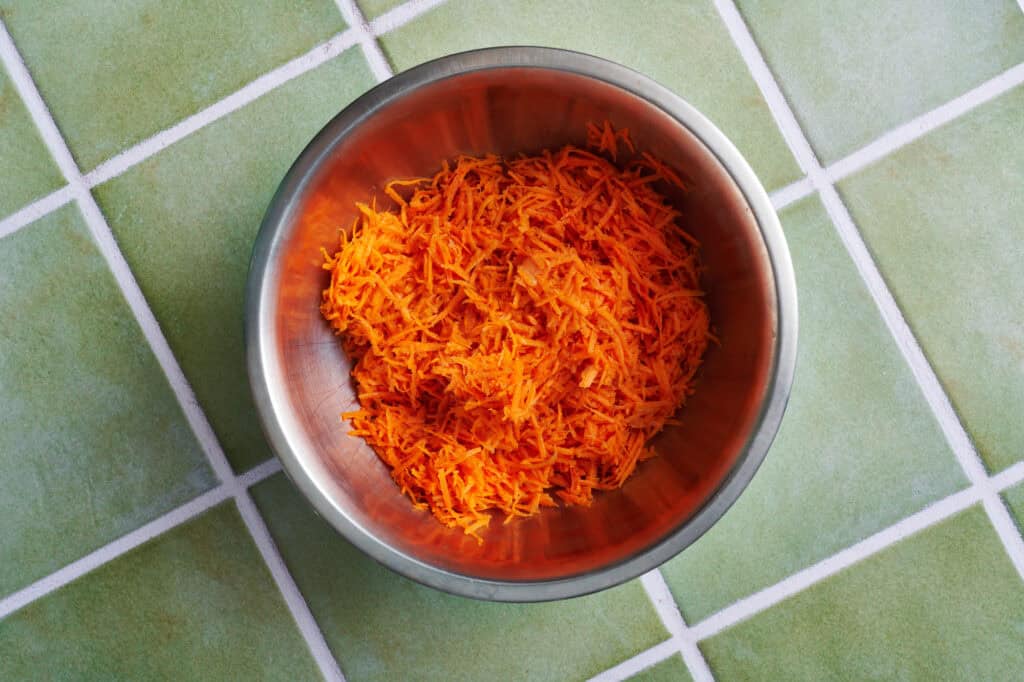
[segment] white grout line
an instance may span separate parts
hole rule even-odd
[[[835,184],[981,105],[994,99],[1024,83],[1024,62],[1010,68],[962,95],[891,130],[848,155],[823,168],[823,180],[830,184]],[[772,193],[771,198],[777,211],[813,193],[817,189],[808,176]],[[780,126],[788,129],[790,135],[798,135],[799,126],[794,117],[782,112],[776,116]],[[762,59],[750,69],[765,73],[769,70]],[[773,93],[773,99],[782,99],[781,92]],[[729,12],[727,8],[720,8],[720,12]],[[752,54],[749,59],[757,59]],[[773,107],[773,113],[779,111]]]
[[[214,451],[220,455],[211,458],[211,464],[220,481],[229,481],[234,475],[218,447],[213,431],[202,412],[154,317],[117,245],[68,148],[29,73],[14,45],[4,23],[0,20],[0,57],[39,131],[44,143],[52,155],[65,178],[92,235],[140,326],[185,413],[187,420],[207,453]]]
[[[287,605],[319,668],[329,682],[343,682],[345,678],[305,600],[283,560],[267,528],[265,523],[248,492],[243,487],[235,496],[237,507],[258,549]]]
[[[714,682],[714,677],[706,661],[698,648],[696,638],[687,626],[675,600],[660,570],[656,568],[642,576],[641,583],[663,624],[672,636],[694,682]]]
[[[228,486],[221,485],[197,497],[150,522],[126,534],[37,581],[5,597],[0,600],[0,621],[32,602],[41,598],[163,533],[200,515],[230,497]]]
[[[962,469],[972,484],[986,490],[988,477],[981,459],[934,371],[905,319],[836,189],[826,175],[764,58],[732,0],[714,0],[733,40],[749,68],[798,163],[819,191],[825,208],[917,382]],[[947,121],[952,114],[962,113],[1002,93],[1024,78],[1024,68],[1014,67],[954,101],[916,120],[922,125],[903,129],[903,134],[888,138],[894,149],[924,133]],[[998,509],[1005,509],[997,497],[990,496],[985,507],[1006,551],[1024,579],[1024,541],[1018,532],[1000,516]],[[857,164],[848,162],[845,167],[851,169]],[[867,155],[861,159],[869,163]]]
[[[239,477],[235,477],[230,465],[214,433],[158,325],[92,196],[83,186],[84,197],[78,200],[91,226],[111,269],[122,288],[132,307],[149,343],[168,376],[178,399],[216,475],[228,487],[235,500],[247,528],[269,569],[297,626],[321,672],[327,680],[336,681],[344,678],[305,602],[287,571],[275,545],[269,541],[269,534]],[[268,475],[280,467],[271,463],[249,479],[261,474]]]
[[[691,633],[699,642],[723,631],[845,569],[903,540],[916,533],[941,522],[980,502],[985,504],[990,492],[996,494],[1024,482],[1024,460],[997,474],[980,486],[973,486],[945,498],[854,545],[782,580],[719,611],[691,627]]]
[[[115,177],[174,143],[255,100],[272,90],[335,57],[357,43],[366,48],[364,38],[356,30],[348,29],[289,62],[263,75],[221,100],[105,161],[85,175],[85,184],[91,188]],[[1019,64],[963,95],[889,132],[824,169],[826,180],[835,183],[966,112],[1024,82],[1024,64]],[[70,201],[70,188],[64,187],[0,220],[0,239]],[[447,0],[411,0],[366,25],[373,35],[379,35],[395,29]],[[813,193],[815,188],[808,177],[774,191],[771,196],[775,208],[779,210]],[[374,57],[367,55],[367,60],[379,80],[391,76],[388,64],[373,66]],[[353,0],[336,0],[340,8]]]
[[[984,504],[990,493],[996,494],[1024,482],[1024,460],[1008,468],[980,485],[974,485],[948,496],[857,543],[770,586],[737,601],[687,628],[684,638],[696,644],[724,631],[921,531],[938,524],[980,502]],[[661,617],[672,638],[606,671],[593,679],[605,681],[624,679],[680,650],[680,627],[670,625],[674,619]],[[660,615],[666,602],[676,605],[663,580],[650,580],[651,572],[643,577],[644,586]],[[687,660],[687,665],[695,679],[699,665],[693,665]],[[670,643],[673,647],[668,653],[664,650]],[[701,663],[707,665],[701,654]]]
[[[987,514],[999,537],[1010,560],[1022,581],[1024,581],[1024,538],[1010,514],[1006,505],[998,494],[988,494],[983,497],[983,505]]]
[[[391,77],[393,73],[389,63],[376,39],[372,33],[366,20],[355,0],[335,0],[335,3],[348,25],[357,32],[358,40],[366,60],[378,82],[381,82]]]
[[[9,76],[31,117],[35,123],[45,145],[53,157],[59,169],[66,178],[79,176],[78,169],[60,133],[38,91],[2,19],[0,19],[0,60],[7,69]]]
[[[374,36],[379,36],[394,30],[410,22],[425,13],[445,3],[448,0],[412,0],[388,11],[369,22],[369,29]]]
[[[759,613],[835,574],[926,528],[934,525],[966,509],[982,500],[983,494],[979,487],[973,486],[949,496],[816,564],[797,572],[775,584],[738,601],[694,625],[691,630],[698,641],[702,641]]]
[[[842,200],[832,185],[823,183],[818,186],[824,206],[893,337],[941,428],[954,454],[971,483],[977,483],[986,479],[985,469],[968,435],[961,424],[954,409],[885,282]]]
[[[121,152],[99,165],[85,176],[86,184],[93,187],[117,176],[165,148],[217,120],[239,109],[280,86],[338,56],[357,42],[358,34],[354,29],[348,29],[315,47],[306,53],[261,76],[224,98],[149,138]]]
[[[241,488],[247,489],[281,471],[282,467],[280,461],[275,456],[243,473],[236,477],[236,481]]]
[[[115,177],[174,143],[255,100],[279,86],[328,61],[358,43],[363,50],[379,51],[378,42],[351,28],[315,47],[305,54],[263,75],[218,102],[112,157],[84,175],[86,185],[92,188]],[[832,183],[844,178],[960,115],[1024,82],[1024,64],[1019,64],[971,91],[891,131],[824,169],[825,177]],[[21,209],[0,221],[0,239],[68,202],[70,189],[66,187]],[[379,35],[395,29],[447,0],[411,0],[366,25],[372,35]],[[813,193],[816,189],[806,177],[771,193],[773,204],[778,211]],[[381,81],[391,75],[390,67],[381,52],[379,58],[367,52],[366,59],[375,76]],[[336,0],[340,8],[353,0]]]
[[[412,0],[391,10],[372,22],[366,22],[353,0],[335,0],[350,27],[300,56],[261,76],[217,102],[106,160],[84,175],[85,186],[91,188],[110,180],[178,141],[255,100],[280,86],[336,57],[352,46],[359,44],[375,77],[381,82],[392,75],[392,70],[375,37],[398,28],[447,0]],[[0,220],[0,238],[7,236],[71,200],[71,188],[65,187],[35,202]],[[8,34],[5,43],[14,46]]]
[[[176,508],[72,562],[51,574],[7,596],[0,599],[0,620],[38,599],[75,580],[87,573],[115,559],[146,542],[196,518],[215,506],[237,495],[237,486],[250,487],[281,471],[280,462],[275,458],[258,465],[235,479],[237,483],[224,483],[201,494]]]
[[[368,31],[360,40],[361,48],[373,74],[378,82],[382,82],[393,76],[393,71],[377,40]]]
[[[732,39],[760,90],[781,132],[801,170],[809,176],[817,163],[814,153],[811,149],[793,113],[783,95],[739,12],[731,0],[714,0],[714,4],[724,23]]]
[[[608,669],[589,679],[588,682],[621,682],[679,653],[679,646],[675,638],[670,638]]]
[[[358,42],[378,81],[391,76],[391,70],[374,37],[402,26],[446,0],[412,0],[367,23],[352,0],[336,0],[351,28],[192,116],[113,157],[83,178],[1,21],[0,53],[20,94],[69,185],[25,207],[0,221],[0,238],[75,199],[161,363],[216,473],[225,483],[0,601],[1,618],[232,496],[321,669],[329,679],[344,679],[303,599],[286,568],[246,488],[281,470],[275,458],[235,478],[218,444],[114,240],[88,188],[109,180],[173,143],[332,58]],[[946,435],[953,442],[962,436],[972,457],[964,457],[963,443],[953,447],[974,485],[819,563],[714,614],[691,629],[686,627],[660,572],[649,573],[641,580],[672,638],[598,675],[594,680],[623,679],[680,651],[696,680],[713,678],[695,642],[710,636],[876,552],[981,500],[1019,573],[1024,577],[1024,544],[997,492],[1024,480],[1024,461],[989,479],[912,334],[908,352],[920,355],[926,374],[918,382],[934,380],[940,403],[935,409],[946,431],[943,402],[958,426]],[[734,5],[729,0],[715,0],[718,9],[763,92],[788,144],[808,177],[773,192],[772,203],[779,209],[819,190],[842,237],[840,223],[848,221],[856,240],[847,249],[863,249],[862,258],[876,275],[900,321],[906,325],[832,184],[926,133],[1024,82],[1024,64],[1018,65],[956,99],[897,128],[823,170]],[[890,327],[899,344],[902,334]],[[167,357],[157,352],[162,345]]]
[[[641,576],[641,583],[646,594],[653,606],[663,625],[673,638],[681,640],[688,636],[688,629],[672,594],[659,569],[656,568]]]
[[[954,120],[962,115],[1024,83],[1024,62],[1005,71],[966,93],[893,129],[861,148],[824,168],[824,175],[827,182],[835,183],[873,163],[930,132]]]
[[[1019,483],[1024,483],[1024,460],[1007,469],[1005,469],[996,474],[989,479],[993,492],[998,493],[1009,491],[1010,488]],[[1024,523],[1024,519],[1021,519],[1021,523]]]
[[[20,229],[70,202],[73,198],[71,187],[65,186],[27,205],[0,221],[0,239],[12,234]]]
[[[780,211],[787,206],[813,194],[816,190],[809,178],[805,177],[779,189],[770,194],[770,199],[776,211]]]
[[[918,384],[963,471],[972,485],[982,493],[985,509],[1010,559],[1024,580],[1024,540],[1011,522],[1004,506],[992,490],[983,464],[972,442],[884,280],[842,200],[822,168],[795,116],[743,19],[732,0],[715,0],[715,5],[739,51],[747,64],[796,160],[819,192],[827,212]],[[963,113],[986,99],[991,99],[1012,86],[1007,85],[1023,75],[1012,69],[1000,77],[968,93],[955,105],[940,108],[924,125],[938,127],[953,113]],[[913,138],[915,128],[907,128],[902,135],[889,139],[896,147]]]
[[[1020,461],[997,474],[990,479],[990,484],[994,492],[998,493],[1007,490],[1016,485],[1024,482],[1024,461]]]
[[[158,362],[163,370],[187,420],[219,480],[226,483],[231,482],[234,475],[211,426],[201,408],[189,383],[175,357],[129,266],[125,260],[107,223],[89,190],[82,184],[80,176],[77,180],[69,179],[76,190],[78,204],[92,235],[116,280]]]
[[[44,142],[67,180],[88,227],[167,378],[214,472],[235,498],[247,527],[262,556],[267,563],[290,612],[325,678],[332,681],[342,679],[340,669],[327,648],[322,635],[284,566],[246,490],[235,476],[211,427],[197,401],[161,330],[83,177],[11,38],[4,24],[0,20],[0,55]]]

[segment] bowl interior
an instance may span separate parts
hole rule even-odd
[[[697,137],[667,113],[628,91],[592,77],[546,68],[506,67],[452,75],[390,99],[382,98],[368,115],[335,134],[300,187],[300,196],[285,213],[280,237],[269,258],[264,287],[272,329],[264,353],[273,357],[266,382],[281,386],[274,398],[274,411],[301,466],[334,509],[371,542],[432,567],[476,579],[504,581],[549,581],[575,576],[627,560],[678,530],[712,495],[732,469],[754,433],[770,379],[777,322],[776,292],[768,255],[750,207],[720,162]],[[585,141],[586,122],[606,120],[629,129],[636,144],[676,167],[691,189],[670,195],[683,212],[686,227],[702,244],[707,295],[714,327],[722,343],[708,350],[696,392],[682,411],[682,425],[667,428],[654,442],[660,456],[643,463],[621,490],[597,495],[593,506],[547,510],[535,517],[504,524],[496,517],[480,544],[457,529],[444,528],[427,513],[414,509],[391,480],[386,468],[362,439],[351,437],[338,414],[356,405],[349,361],[317,308],[327,280],[319,248],[335,249],[339,230],[353,223],[355,202],[374,197],[383,202],[382,184],[394,178],[433,174],[443,160],[461,153],[496,153],[509,155]]]

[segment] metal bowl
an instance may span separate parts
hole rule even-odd
[[[796,353],[797,305],[794,276],[784,236],[766,192],[740,153],[714,125],[683,100],[644,76],[619,65],[579,53],[536,47],[507,47],[456,54],[411,69],[364,94],[326,125],[293,164],[269,207],[254,248],[247,287],[246,322],[248,372],[265,432],[289,476],[322,516],[348,540],[381,563],[414,580],[459,595],[501,601],[537,601],[571,597],[603,589],[635,577],[663,563],[700,537],[734,502],[755,473],[777,431],[791,387]],[[720,343],[708,350],[695,393],[682,411],[682,425],[666,428],[653,443],[661,456],[643,462],[621,490],[597,495],[592,506],[549,509],[530,519],[491,523],[482,544],[413,507],[364,440],[349,436],[339,414],[357,404],[348,359],[317,308],[327,278],[319,248],[336,249],[338,230],[353,223],[355,201],[377,196],[388,179],[431,174],[456,153],[519,154],[584,141],[586,122],[607,120],[629,129],[636,144],[681,170],[690,191],[669,195],[683,212],[686,228],[702,243],[707,300]]]

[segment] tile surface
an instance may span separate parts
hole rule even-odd
[[[623,63],[657,80],[700,109],[733,140],[770,191],[799,178],[799,172],[753,80],[710,1],[655,0],[638,4],[625,2],[572,0],[556,3],[534,0],[494,3],[453,0],[381,38],[384,49],[399,70],[448,53],[493,45],[544,45],[582,51]]]
[[[232,500],[168,530],[166,513],[218,484],[204,454],[75,203],[0,239],[0,614],[29,601],[0,622],[0,679],[320,679],[318,667]],[[795,384],[779,437],[748,490],[713,529],[664,568],[667,582],[690,625],[864,539],[968,485],[898,348],[816,195],[789,207],[781,216],[796,266],[801,321]],[[1024,467],[1024,176],[1024,84],[849,177],[838,188],[895,298],[990,471],[1013,477]],[[292,160],[322,125],[375,82],[359,45],[190,134],[93,190],[114,237],[236,473],[271,457],[255,415],[244,365],[243,298],[252,245],[267,204]],[[1024,584],[980,505],[973,506],[703,641],[701,647],[717,680],[1024,680]],[[279,474],[252,487],[252,497],[347,680],[586,680],[665,641],[669,636],[638,580],[586,598],[515,606],[466,600],[420,586],[376,564],[338,536]],[[178,4],[150,0],[0,0],[2,20],[83,172],[208,107],[280,67],[346,29],[339,0],[221,0]],[[1024,61],[1024,11],[1017,0],[840,0],[835,3],[734,1],[819,157],[827,164]],[[802,176],[713,0],[414,0],[355,0],[369,21],[397,8],[412,20],[379,39],[396,71],[459,50],[495,45],[536,44],[579,50],[620,62],[654,78],[703,111],[735,142],[770,191]],[[0,59],[0,220],[65,185],[5,69]],[[153,520],[154,539],[35,599],[38,582],[62,568]],[[632,680],[692,680],[677,652]],[[1024,530],[1024,482],[1000,493],[1019,529]]]
[[[1004,498],[1008,504],[1011,514],[1015,516],[1018,529],[1024,534],[1024,483],[1014,488],[1012,488],[1003,493]]]
[[[402,4],[404,0],[358,0],[358,4],[366,19],[370,20],[377,17],[394,8]]]
[[[229,0],[178,5],[157,0],[122,1],[90,0],[68,3],[61,0],[0,0],[0,13],[65,138],[84,172],[125,148],[217,101],[265,72],[305,52],[344,27],[344,21],[331,0]]]
[[[8,680],[33,679],[168,679],[238,680],[243,679],[316,680],[320,677],[298,630],[233,505],[228,502],[187,525],[171,531],[28,606],[0,622],[0,678]]]
[[[1024,60],[1024,15],[1014,0],[904,0],[895,3],[884,0],[847,0],[825,3],[810,0],[782,3],[771,0],[738,0],[737,5],[822,162],[831,162],[865,144],[894,127],[945,103]]]
[[[282,474],[253,488],[253,495],[286,562],[349,681],[390,680],[506,679],[557,680],[589,677],[668,637],[637,581],[596,595],[554,603],[520,605],[491,603],[458,598],[418,585],[383,568],[343,540],[313,512]]]
[[[675,655],[629,678],[629,682],[690,682],[692,678],[681,655]]]
[[[701,539],[664,567],[664,574],[690,624],[742,598],[824,558],[917,511],[933,501],[966,486],[966,482],[912,376],[817,198],[812,197],[787,209],[781,216],[796,270],[801,326],[795,382],[781,429],[760,471],[732,509]]]
[[[213,476],[163,374],[74,205],[58,210],[0,241],[0,479],[0,597],[22,587],[194,497],[214,484]]]
[[[33,122],[7,72],[0,64],[0,161],[0,219],[38,198],[64,185],[63,179],[52,158],[45,147]]]
[[[840,190],[879,267],[987,465],[994,471],[1024,458],[1024,295],[1024,160],[1024,87],[1019,87],[908,146],[841,184]]]
[[[244,289],[252,245],[267,205],[289,166],[311,137],[342,107],[374,83],[357,49],[353,49],[161,152],[96,190],[96,195],[121,248],[234,468],[245,469],[270,456],[252,405],[244,361],[243,317]]]
[[[917,535],[704,642],[701,647],[720,680],[822,680],[827,679],[876,680],[1018,680],[1024,667],[1024,587],[981,508],[975,508]]]

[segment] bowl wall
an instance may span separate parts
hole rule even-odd
[[[648,569],[692,541],[720,515],[751,476],[775,432],[792,374],[791,350],[795,349],[795,296],[792,292],[792,274],[777,220],[753,174],[728,142],[694,110],[638,74],[592,58],[554,50],[516,48],[459,55],[414,69],[366,95],[327,126],[296,163],[270,209],[254,255],[248,328],[254,391],[270,437],[287,470],[321,513],[351,540],[387,565],[422,581],[463,594],[498,599],[542,599],[581,593],[619,582]],[[381,188],[390,179],[434,174],[442,161],[462,153],[511,155],[584,142],[587,122],[607,120],[630,131],[635,144],[678,169],[689,190],[668,192],[683,214],[684,227],[701,242],[711,320],[721,343],[710,347],[694,394],[681,413],[682,425],[668,427],[654,442],[660,456],[642,463],[622,490],[597,494],[593,506],[545,510],[535,517],[504,524],[496,517],[481,544],[458,529],[446,529],[402,495],[370,447],[348,434],[339,414],[356,406],[349,361],[317,308],[329,275],[321,267],[321,247],[334,251],[339,229],[352,225],[357,200],[388,204]],[[793,349],[780,347],[780,301],[792,296]],[[651,100],[649,88],[675,108]]]

